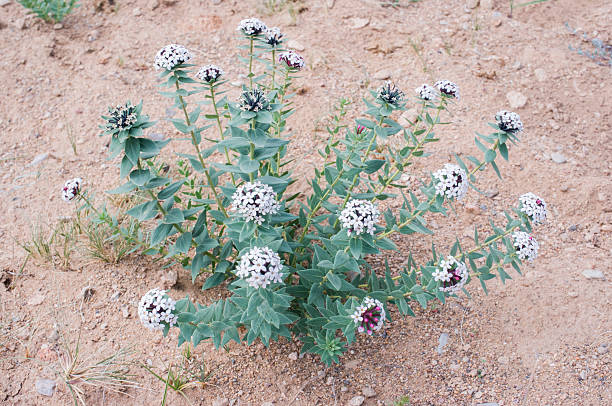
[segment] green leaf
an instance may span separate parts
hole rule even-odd
[[[155,246],[157,245],[166,239],[170,234],[172,230],[172,225],[168,224],[160,223],[153,232],[151,238],[151,246]]]
[[[202,290],[206,290],[217,286],[222,283],[225,279],[225,274],[222,272],[215,272],[206,279],[204,285],[202,286]]]
[[[134,165],[130,159],[126,156],[123,156],[120,166],[120,178],[123,178],[127,176],[130,172]]]
[[[192,233],[190,232],[185,232],[176,240],[175,247],[178,252],[183,253],[187,253],[189,250],[191,246],[192,238]]]
[[[341,290],[342,286],[342,279],[331,271],[326,274],[327,278],[327,279],[332,285],[335,290]]]
[[[181,210],[177,208],[172,209],[166,213],[166,215],[163,220],[162,220],[164,224],[178,224],[182,223],[185,219],[182,210]]]
[[[496,157],[496,151],[491,149],[486,151],[484,158],[486,162],[490,163],[494,161]]]
[[[143,186],[151,177],[151,172],[147,169],[139,169],[132,171],[130,174],[130,180],[135,184],[138,186]]]
[[[131,162],[135,166],[137,166],[140,153],[140,143],[138,139],[129,137],[125,143],[125,155]]]
[[[159,192],[157,196],[159,200],[165,200],[173,196],[180,188],[183,185],[184,181],[178,181],[171,184],[167,187],[163,189]]]
[[[148,220],[152,218],[156,215],[157,211],[157,205],[155,201],[149,201],[142,204],[138,205],[127,211],[127,214],[135,218],[140,221],[144,221]]]
[[[259,168],[259,161],[253,160],[251,160],[245,157],[242,158],[245,158],[240,160],[239,165],[240,170],[246,173],[251,173],[257,171]]]
[[[355,259],[359,259],[361,257],[363,245],[362,240],[358,238],[351,238],[349,242],[350,249],[351,253]]]
[[[373,159],[375,160],[370,160],[365,162],[366,167],[365,170],[366,173],[371,174],[377,171],[383,166],[386,161],[385,160],[377,159]]]

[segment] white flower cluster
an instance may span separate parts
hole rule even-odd
[[[380,213],[377,207],[371,201],[356,199],[351,199],[340,213],[339,219],[342,223],[343,228],[347,229],[347,233],[350,237],[352,234],[359,235],[365,232],[373,236],[375,231],[375,226],[379,219]]]
[[[458,85],[450,81],[446,80],[435,82],[434,86],[443,94],[449,97],[456,98],[458,101],[460,97],[459,89]]]
[[[423,85],[415,89],[415,91],[418,97],[423,100],[428,101],[432,101],[436,99],[438,95],[438,94],[437,90],[433,87],[427,84],[423,84]]]
[[[302,69],[305,65],[305,61],[303,57],[296,52],[292,51],[287,51],[281,53],[278,58],[279,62],[283,62],[290,68],[296,69],[298,70]]]
[[[219,67],[211,64],[204,66],[199,69],[195,76],[202,81],[206,83],[211,84],[217,81],[225,72]]]
[[[376,299],[366,297],[362,305],[358,306],[355,311],[351,316],[355,324],[358,324],[358,331],[366,333],[371,336],[373,332],[381,329],[385,319],[386,314],[382,303]]]
[[[271,107],[267,98],[265,94],[261,89],[257,88],[252,88],[254,89],[247,90],[242,93],[240,97],[239,107],[244,111],[249,111],[256,112],[264,110],[269,111]]]
[[[238,187],[232,196],[232,204],[231,209],[236,211],[248,221],[253,221],[258,224],[262,224],[264,215],[277,213],[280,208],[280,204],[276,200],[277,196],[273,189],[268,185],[257,181],[253,183],[248,182]]]
[[[171,70],[175,67],[182,64],[188,62],[192,57],[192,53],[184,47],[180,45],[175,44],[171,44],[166,46],[159,50],[155,58],[154,67],[155,65],[156,70],[162,69]]]
[[[521,231],[515,231],[512,236],[514,240],[513,244],[516,249],[517,254],[520,259],[526,259],[529,261],[533,261],[537,257],[539,246],[538,242],[532,236],[525,232]]]
[[[62,199],[67,202],[74,200],[78,195],[80,191],[80,187],[82,182],[82,178],[75,178],[66,181],[64,186],[62,189]]]
[[[517,133],[523,131],[523,124],[520,117],[517,113],[504,110],[500,110],[495,116],[498,127],[503,131],[511,133]]]
[[[441,282],[440,291],[453,294],[459,292],[463,287],[467,281],[468,277],[468,271],[465,264],[456,260],[453,256],[447,256],[447,259],[441,259],[438,268],[432,275],[435,281]]]
[[[156,288],[147,292],[141,299],[139,303],[138,310],[139,317],[143,325],[152,330],[163,330],[166,325],[171,327],[177,323],[177,317],[174,313],[176,302],[166,294],[166,291]]]
[[[248,18],[240,21],[240,22],[237,28],[238,31],[242,31],[245,35],[252,36],[258,35],[267,30],[267,26],[263,22],[256,18]]]
[[[520,196],[519,199],[520,204],[519,207],[520,211],[524,213],[535,223],[537,224],[541,223],[545,221],[547,216],[546,202],[542,199],[533,193],[529,192]]]
[[[241,278],[246,280],[249,285],[255,288],[265,288],[270,284],[276,282],[283,283],[282,279],[283,275],[281,272],[283,268],[279,255],[267,247],[254,247],[242,256],[236,271],[236,275]]]
[[[266,29],[265,34],[265,42],[272,46],[276,46],[280,44],[282,41],[283,35],[278,27],[274,27]]]
[[[460,200],[466,195],[468,188],[468,180],[466,172],[458,166],[453,164],[445,164],[444,168],[437,171],[433,174],[434,177],[437,182],[435,186],[436,192],[439,195]]]

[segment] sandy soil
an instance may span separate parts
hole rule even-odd
[[[325,135],[321,130],[332,105],[342,96],[353,100],[348,116],[356,117],[363,108],[359,99],[389,75],[408,92],[424,82],[447,78],[461,85],[462,100],[451,108],[453,123],[438,134],[444,141],[431,146],[432,156],[418,163],[410,174],[416,179],[450,159],[451,153],[474,154],[473,130],[483,132],[497,110],[509,107],[508,92],[520,92],[526,99],[525,106],[516,109],[526,126],[524,141],[511,150],[511,162],[502,164],[503,182],[488,171],[480,177],[478,186],[495,197],[471,195],[449,218],[433,217],[437,246],[447,249],[457,235],[469,244],[466,235],[475,225],[485,231],[488,219],[514,203],[518,195],[531,190],[547,199],[551,220],[536,231],[541,247],[539,259],[505,285],[494,282],[487,297],[475,283],[469,287],[473,299],[463,297],[404,320],[395,312],[379,338],[360,338],[340,364],[327,368],[309,355],[294,360],[298,345],[281,340],[270,347],[229,345],[228,351],[216,351],[207,342],[196,348],[194,365],[204,364],[215,373],[205,386],[186,390],[189,401],[171,392],[167,404],[234,405],[344,405],[370,388],[376,393],[364,401],[364,405],[387,405],[407,395],[413,405],[561,405],[612,405],[610,347],[612,343],[612,191],[610,155],[612,151],[612,71],[570,51],[568,45],[589,47],[564,27],[565,22],[611,43],[612,31],[612,3],[606,0],[558,0],[519,9],[508,19],[508,1],[486,0],[471,10],[463,0],[427,0],[399,7],[383,7],[375,0],[311,0],[273,12],[260,1],[127,1],[87,0],[60,28],[39,22],[13,1],[0,7],[0,81],[4,90],[0,96],[0,212],[5,213],[0,228],[0,403],[11,405],[69,405],[71,395],[59,378],[53,397],[39,395],[34,385],[39,378],[56,378],[49,367],[56,364],[61,336],[73,341],[81,334],[81,353],[95,360],[121,347],[132,347],[132,371],[140,387],[121,395],[88,388],[87,404],[122,405],[160,404],[164,385],[137,364],[148,363],[161,374],[181,359],[175,333],[166,338],[144,330],[137,320],[137,301],[149,288],[172,281],[172,272],[147,259],[132,256],[112,266],[75,251],[67,268],[31,259],[20,272],[27,256],[19,244],[28,241],[33,226],[54,227],[63,217],[73,215],[75,209],[61,201],[59,188],[67,177],[82,176],[101,202],[104,191],[118,185],[118,169],[107,158],[106,140],[98,137],[99,117],[109,105],[144,98],[146,111],[155,119],[175,114],[157,91],[152,61],[157,49],[173,41],[194,50],[197,64],[214,63],[223,67],[231,81],[241,81],[242,66],[237,62],[235,26],[242,17],[258,16],[303,45],[308,67],[298,81],[297,112],[291,119],[294,156],[308,156],[296,175],[308,174],[317,163],[313,153]],[[170,294],[178,298],[187,294],[207,303],[221,294],[221,289],[202,293],[181,270]],[[388,254],[395,270],[401,266],[407,249],[424,256],[431,241],[430,237],[396,239],[403,251]],[[601,270],[603,279],[586,279],[583,270]],[[166,122],[152,131],[177,136]],[[448,344],[438,353],[438,339],[448,333]],[[94,291],[90,300],[83,300],[83,288],[90,286]]]

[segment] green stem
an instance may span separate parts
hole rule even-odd
[[[254,53],[253,55],[254,49],[254,37],[250,35],[250,40],[249,61],[249,80],[251,90],[253,87],[253,77],[254,75],[252,71],[253,61]]]
[[[226,210],[223,205],[219,195],[211,179],[209,171],[205,170],[206,166],[197,141],[194,130],[191,130],[190,133],[192,139],[192,143],[195,148],[197,153],[198,159],[203,169],[205,175],[207,179],[208,184],[213,194],[218,206],[219,210],[227,217],[228,217]],[[185,103],[183,97],[180,95],[178,96],[185,119],[187,126],[191,126],[191,122],[188,115]],[[176,86],[177,90],[180,90],[179,82],[176,76]]]
[[[215,113],[216,117],[217,126],[219,131],[220,139],[223,140],[224,138],[223,130],[218,109],[216,105],[215,92],[213,83],[210,87],[211,98]],[[229,155],[229,151],[227,147],[224,147],[225,157],[226,155],[226,161],[228,165],[231,165],[231,160]],[[230,173],[232,184],[236,187],[236,182],[233,173]]]
[[[290,82],[289,74],[290,72],[289,68],[287,68],[286,71],[284,83],[282,87],[282,92],[280,92],[279,103],[281,107],[279,111],[279,120],[277,126],[275,130],[276,136],[280,138],[281,134],[281,127],[283,119],[282,107],[284,100],[285,93],[289,86]],[[276,155],[276,162],[277,176],[278,174],[280,177],[281,157],[280,147]]]
[[[479,170],[488,163],[486,161],[482,161],[482,162],[469,172],[468,177],[472,176],[475,172]],[[496,151],[495,150],[499,147],[499,140],[496,140],[493,146],[492,150]]]
[[[395,228],[387,231],[387,232],[381,234],[377,237],[377,241],[388,236],[398,231],[412,222],[417,216],[421,215],[427,211],[428,210],[417,210],[409,217],[401,223]],[[432,205],[436,198],[436,194],[434,194],[434,196],[429,200],[428,205]]]
[[[275,55],[276,53],[276,48],[273,48],[272,51],[272,67],[271,86],[271,90],[274,90],[276,85],[275,84],[275,77],[276,63],[276,59]]]

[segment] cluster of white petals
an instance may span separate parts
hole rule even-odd
[[[358,306],[355,311],[351,316],[351,317],[356,325],[359,332],[364,332],[371,336],[374,331],[380,330],[382,328],[386,315],[383,305],[379,300],[368,297],[365,297],[362,305]]]
[[[263,22],[256,18],[248,18],[240,21],[239,26],[238,24],[237,30],[242,31],[245,35],[252,36],[259,35],[267,30],[267,26]]]
[[[217,81],[225,72],[219,67],[215,65],[210,64],[205,66],[204,66],[199,69],[195,76],[202,81],[206,83],[211,84]]]
[[[162,69],[171,70],[175,67],[182,64],[188,62],[192,57],[192,53],[184,47],[180,45],[175,44],[171,44],[166,46],[159,50],[155,58],[154,65],[157,70]]]
[[[450,293],[456,293],[460,291],[468,280],[468,271],[465,264],[457,260],[452,256],[447,256],[447,259],[441,259],[438,268],[433,273],[434,280],[441,282],[440,291]]]
[[[427,84],[423,84],[423,85],[415,89],[415,91],[418,97],[423,100],[427,101],[431,101],[435,100],[438,96],[438,91],[433,87]]]
[[[467,193],[469,184],[466,172],[458,166],[453,164],[445,164],[444,168],[437,171],[433,174],[433,176],[436,182],[435,188],[438,195],[445,196],[449,198],[453,198],[460,201]]]
[[[503,131],[511,133],[518,133],[523,131],[523,124],[520,117],[517,113],[504,110],[500,110],[495,116],[496,122],[499,128]]]
[[[377,98],[381,100],[386,103],[396,106],[402,101],[404,100],[405,95],[402,90],[397,87],[394,83],[390,81],[386,81],[382,86],[378,88],[377,93]]]
[[[272,46],[276,46],[280,44],[282,41],[283,35],[278,27],[274,27],[266,29],[265,34],[265,42]]]
[[[447,80],[443,80],[435,83],[434,85],[439,91],[441,93],[449,97],[459,100],[460,98],[459,88],[457,84]]]
[[[277,213],[280,208],[280,204],[276,201],[277,196],[272,187],[259,181],[252,182],[248,182],[238,187],[232,196],[232,202],[231,209],[237,212],[244,217],[246,221],[253,221],[261,225],[264,220],[263,216]]]
[[[519,199],[520,204],[519,207],[520,211],[526,215],[536,224],[544,222],[546,220],[547,214],[546,202],[542,199],[533,193],[529,192],[520,196]]]
[[[74,200],[78,195],[80,191],[80,187],[82,182],[82,178],[72,178],[74,179],[67,180],[64,185],[62,189],[62,199],[67,202]]]
[[[346,230],[348,235],[351,236],[352,234],[359,235],[365,232],[374,236],[375,226],[378,223],[380,212],[376,206],[371,201],[356,199],[351,199],[340,213],[339,219]]]
[[[524,260],[533,261],[537,257],[539,246],[538,242],[532,236],[525,232],[521,231],[515,231],[512,236],[514,241],[513,240],[513,244],[516,249],[517,254],[520,259]]]
[[[283,268],[279,255],[267,247],[254,247],[241,257],[240,261],[237,268],[236,275],[241,278],[246,280],[249,285],[255,288],[265,288],[272,283],[283,283],[282,279],[283,275],[281,272]]]
[[[166,291],[156,288],[147,292],[141,299],[139,303],[138,310],[139,318],[144,326],[152,330],[163,330],[167,324],[170,328],[177,323],[177,317],[174,313],[176,302],[166,294]]]
[[[281,53],[278,58],[279,62],[283,62],[290,68],[298,70],[302,69],[305,65],[305,61],[303,57],[294,51],[287,51]]]

